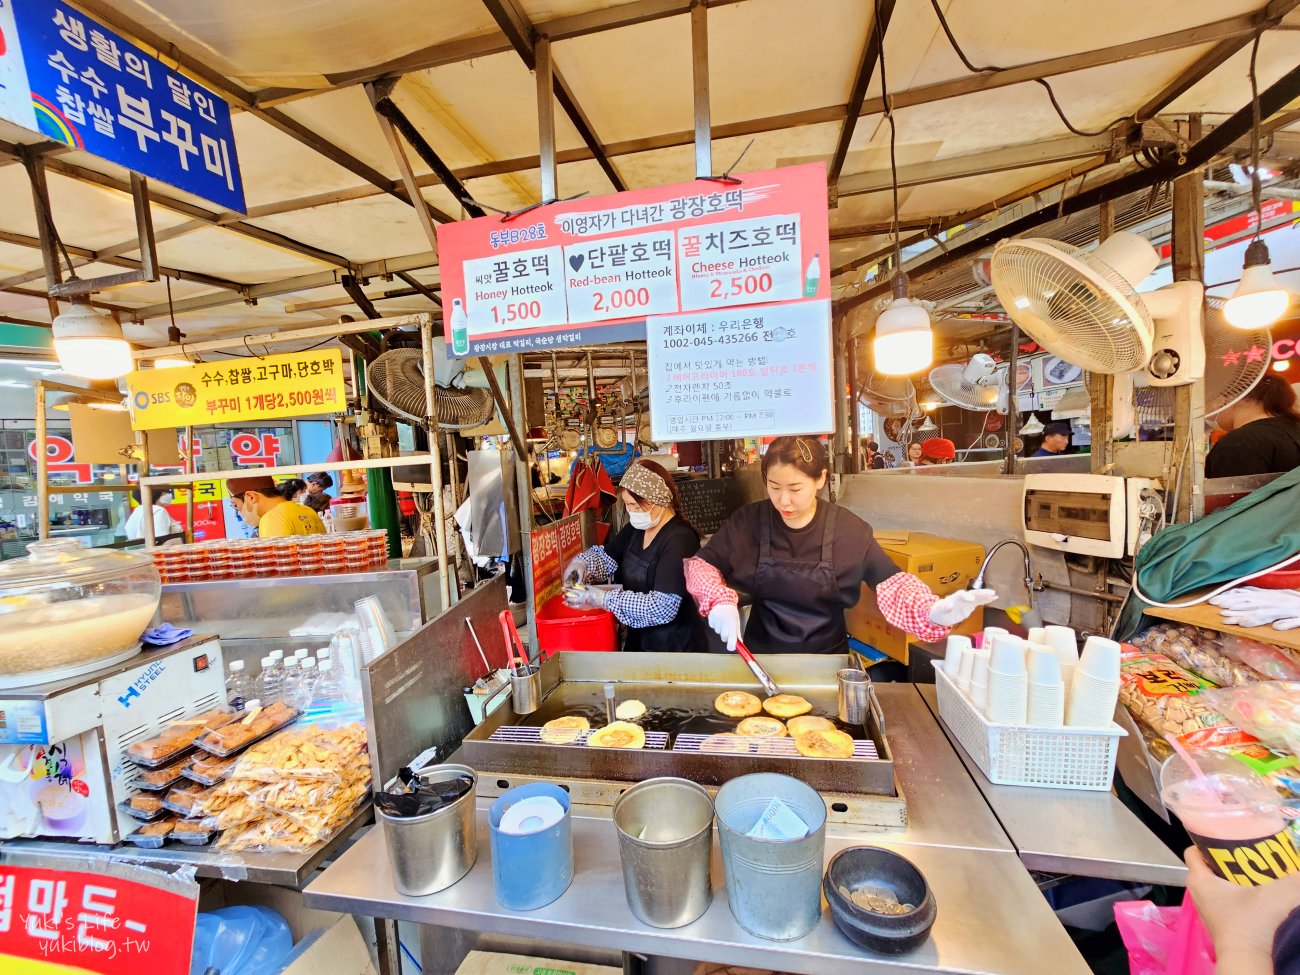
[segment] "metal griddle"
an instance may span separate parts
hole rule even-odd
[[[707,735],[734,730],[739,721],[717,714],[712,707],[717,694],[727,690],[745,690],[761,698],[765,695],[742,660],[732,655],[693,653],[598,653],[564,652],[552,656],[542,667],[543,702],[538,711],[522,717],[503,705],[465,737],[462,746],[464,760],[478,771],[549,778],[636,781],[659,776],[679,776],[711,787],[753,772],[775,772],[793,776],[821,792],[896,796],[892,753],[884,732],[884,717],[875,701],[865,725],[849,726],[836,721],[837,670],[852,665],[843,655],[763,655],[760,660],[785,693],[800,694],[814,706],[811,713],[828,717],[856,740],[854,759],[820,759],[791,754],[738,754],[698,751],[698,742]],[[588,717],[594,729],[605,725],[604,684],[616,684],[618,701],[639,699],[651,710],[641,722],[648,734],[645,750],[595,748],[576,743],[563,745],[541,742],[537,729],[553,718],[577,713]]]

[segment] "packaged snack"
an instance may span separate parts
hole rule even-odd
[[[183,773],[185,778],[206,786],[214,786],[225,779],[238,761],[238,757],[220,758],[201,751],[195,754],[185,768]]]
[[[1230,724],[1229,719],[1206,704],[1201,695],[1210,685],[1162,654],[1145,651],[1126,643],[1121,656],[1121,678],[1120,699],[1139,722],[1157,734],[1178,736]]]
[[[228,757],[297,720],[302,712],[284,703],[279,701],[244,714],[239,720],[209,731],[196,741],[199,748],[219,757]]]
[[[166,790],[180,779],[188,763],[188,757],[166,766],[155,769],[142,769],[133,784],[142,790],[159,791]]]
[[[125,814],[133,818],[144,821],[155,820],[165,815],[167,811],[164,807],[162,798],[158,795],[141,793],[134,796],[129,800],[119,803],[117,808]]]
[[[200,736],[224,726],[236,717],[236,713],[215,709],[192,717],[178,720],[165,725],[157,736],[135,742],[127,748],[126,754],[132,761],[149,768],[156,768],[168,764],[185,753]]]
[[[163,805],[166,809],[186,817],[194,815],[194,807],[206,792],[206,787],[194,782],[185,782],[172,788],[163,799]]]
[[[176,822],[170,838],[177,841],[191,845],[206,845],[211,841],[216,831],[205,825],[201,821],[184,819]]]
[[[1220,645],[1223,653],[1249,667],[1267,679],[1282,681],[1300,681],[1300,655],[1286,648],[1268,644],[1249,638],[1232,634],[1220,634]]]
[[[1221,645],[1222,635],[1212,631],[1181,624],[1163,623],[1155,625],[1135,639],[1133,645],[1160,653],[1212,684],[1221,687],[1249,683],[1262,679],[1260,674],[1242,662],[1225,654]]]
[[[1300,741],[1300,682],[1266,681],[1243,687],[1217,690],[1206,695],[1207,704],[1220,710],[1240,727],[1274,749],[1294,754]]]
[[[168,817],[143,824],[135,831],[125,837],[125,841],[145,849],[157,849],[161,847],[176,823],[175,817]]]

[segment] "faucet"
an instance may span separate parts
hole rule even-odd
[[[977,574],[967,588],[972,589],[979,589],[984,588],[986,572],[991,561],[1000,548],[1007,545],[1013,545],[1019,548],[1023,554],[1024,570],[1024,582],[1027,593],[1029,609],[1033,608],[1033,592],[1041,592],[1045,588],[1041,582],[1035,582],[1033,572],[1030,552],[1025,544],[1015,538],[1008,538],[995,543],[987,554]]]

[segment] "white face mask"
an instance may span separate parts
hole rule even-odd
[[[650,528],[655,524],[655,520],[654,516],[647,512],[628,511],[629,519],[632,526],[639,530],[646,530]]]

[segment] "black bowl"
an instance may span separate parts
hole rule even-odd
[[[920,870],[906,858],[885,849],[867,846],[845,848],[831,859],[823,880],[823,889],[836,924],[847,937],[858,945],[880,953],[895,954],[912,950],[926,940],[937,915],[937,907],[932,891]],[[850,890],[865,886],[889,890],[900,903],[916,905],[912,911],[897,915],[885,915],[863,910],[839,892],[840,885]]]

